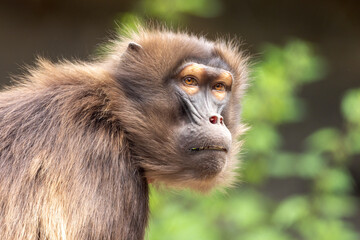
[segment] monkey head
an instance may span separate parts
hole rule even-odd
[[[245,89],[247,76],[246,65],[247,59],[238,49],[237,44],[220,41],[212,42],[200,37],[192,36],[182,33],[176,33],[160,30],[140,30],[129,37],[121,39],[113,48],[108,62],[113,64],[106,66],[111,70],[111,74],[118,84],[120,99],[113,104],[113,109],[118,114],[132,150],[132,158],[144,172],[145,177],[155,183],[163,183],[177,187],[188,187],[201,191],[207,191],[216,186],[230,185],[234,178],[237,161],[235,156],[239,146],[238,135],[244,131],[244,127],[240,122],[240,107],[241,97]]]

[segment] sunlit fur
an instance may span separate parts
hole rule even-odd
[[[247,80],[246,59],[234,42],[215,41],[211,42],[201,37],[159,29],[148,30],[139,27],[137,31],[130,32],[128,37],[121,37],[114,42],[106,57],[88,62],[67,62],[53,63],[39,58],[35,67],[30,69],[28,74],[16,79],[17,83],[0,93],[0,235],[2,240],[27,239],[60,239],[64,240],[95,239],[143,239],[148,216],[148,178],[157,183],[181,188],[188,187],[205,192],[218,186],[228,186],[234,181],[237,163],[236,156],[240,144],[237,140],[244,128],[240,121],[240,104]],[[211,179],[199,179],[195,172],[183,171],[192,167],[176,158],[179,150],[174,141],[174,131],[171,126],[177,120],[176,100],[164,83],[178,65],[190,57],[205,58],[218,56],[229,65],[234,78],[230,101],[223,114],[224,120],[232,135],[231,159],[219,175]],[[143,47],[140,51],[127,49],[130,42],[135,42]]]

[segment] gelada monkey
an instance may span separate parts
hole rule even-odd
[[[239,115],[241,98],[246,87],[247,71],[247,59],[234,42],[210,41],[197,36],[160,29],[139,28],[127,37],[119,37],[110,48],[106,56],[87,62],[75,62],[63,61],[55,64],[41,58],[24,76],[16,78],[16,83],[0,92],[0,235],[2,240],[24,239],[29,240],[116,240],[143,240],[148,218],[148,183],[161,184],[178,188],[189,188],[202,192],[206,192],[216,187],[228,186],[234,179],[236,164],[235,154],[238,148],[237,136],[244,131]]]

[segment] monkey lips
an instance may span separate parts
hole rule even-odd
[[[229,152],[231,145],[231,140],[232,140],[230,132],[225,125],[215,124],[211,124],[210,122],[204,121],[202,125],[191,124],[179,127],[177,140],[181,150],[184,161],[184,164],[188,164],[192,167],[193,171],[196,171],[199,178],[213,178],[223,170],[229,157]]]

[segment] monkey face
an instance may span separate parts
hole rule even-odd
[[[181,66],[177,75],[174,80],[173,85],[175,92],[178,97],[182,110],[176,136],[178,144],[182,152],[182,158],[186,161],[190,162],[197,174],[197,178],[211,178],[220,173],[226,164],[230,150],[232,140],[231,134],[226,125],[226,120],[222,115],[231,93],[232,79],[232,75],[229,71],[219,68],[191,62]]]
[[[118,95],[122,95],[119,101],[114,103],[113,108],[119,112],[119,120],[124,130],[131,149],[131,157],[143,171],[145,177],[153,183],[163,183],[175,187],[188,187],[205,192],[216,186],[225,186],[230,184],[234,179],[237,160],[235,156],[238,148],[237,136],[243,132],[244,127],[240,122],[240,102],[246,79],[246,59],[234,44],[223,42],[211,42],[204,39],[185,34],[160,31],[155,31],[133,36],[118,51],[121,55],[114,53],[115,57],[110,58],[109,62],[113,63],[112,59],[120,59],[118,63],[110,68],[114,70],[113,75],[119,85]]]

